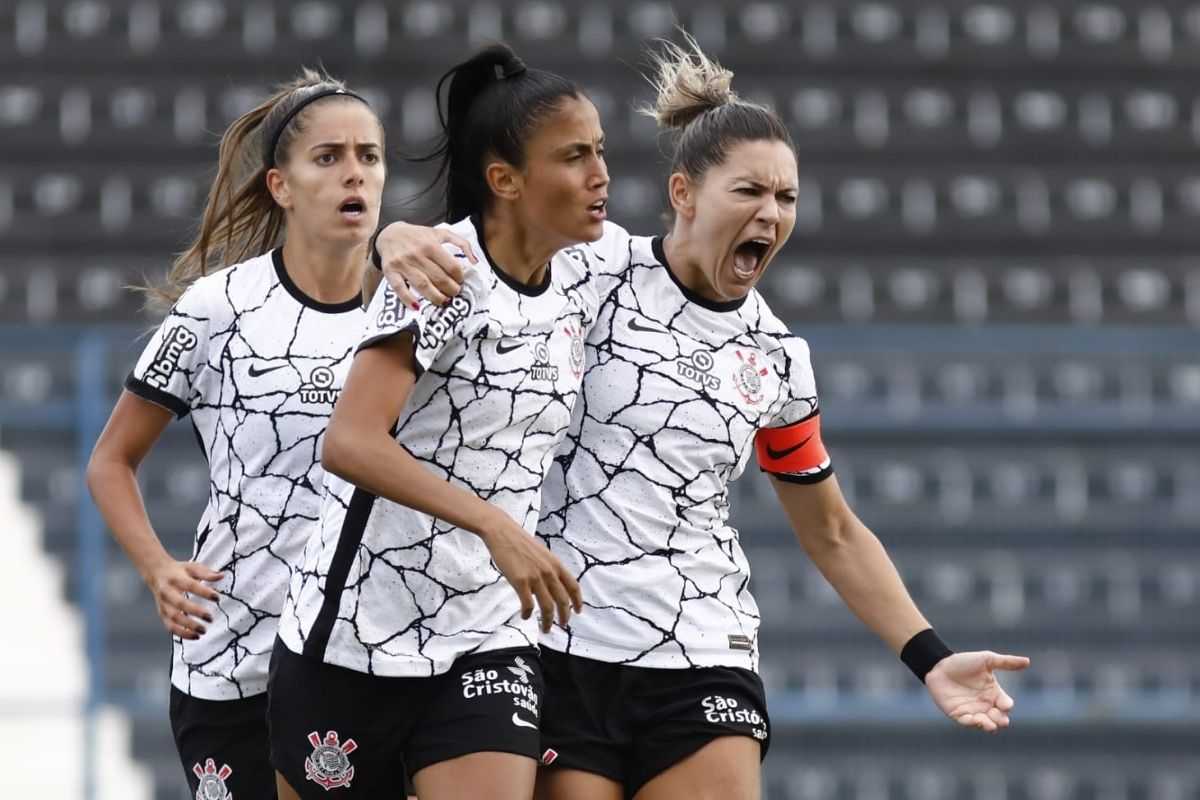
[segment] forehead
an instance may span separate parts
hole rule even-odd
[[[730,147],[722,164],[712,167],[709,172],[710,176],[719,176],[725,180],[749,179],[771,187],[792,187],[798,183],[798,168],[795,154],[791,147],[779,140],[755,140],[739,142]]]
[[[378,139],[382,130],[381,124],[373,111],[364,103],[355,99],[337,98],[317,101],[302,112],[303,128],[299,138],[305,140],[327,140],[334,141],[348,137]]]
[[[581,97],[565,97],[554,111],[540,118],[535,126],[526,144],[526,149],[530,152],[551,150],[564,145],[578,142],[595,143],[604,137],[597,110],[589,99]]]

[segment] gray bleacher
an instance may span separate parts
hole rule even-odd
[[[827,440],[846,496],[889,548],[919,604],[952,644],[1028,653],[1034,668],[1007,681],[1018,701],[1013,729],[993,738],[970,734],[939,718],[911,676],[849,613],[796,546],[767,484],[752,466],[732,497],[764,619],[761,647],[776,735],[765,768],[765,796],[779,800],[1181,800],[1200,793],[1200,256],[1200,5],[1180,1],[1086,0],[840,0],[671,3],[635,0],[583,5],[563,0],[414,0],[403,3],[265,0],[16,0],[0,7],[0,274],[0,445],[22,460],[24,497],[46,516],[46,548],[66,565],[77,601],[80,459],[98,430],[82,402],[98,402],[101,424],[148,326],[128,285],[161,270],[187,239],[215,165],[215,133],[303,63],[321,62],[371,97],[385,118],[392,148],[419,146],[434,132],[433,81],[474,42],[504,37],[532,63],[580,78],[599,107],[608,138],[613,218],[637,232],[658,231],[666,164],[652,124],[631,107],[649,94],[636,72],[646,41],[684,24],[736,74],[743,95],[776,105],[797,137],[802,175],[796,235],[761,283],[773,307],[812,344]],[[134,746],[156,776],[158,800],[186,798],[165,719],[169,646],[139,577],[110,543],[100,588],[104,611],[104,694],[136,718]],[[151,516],[173,552],[185,557],[207,490],[206,470],[188,423],[173,425],[140,475]],[[428,210],[405,203],[429,173],[392,162],[387,214],[419,220]],[[99,388],[80,380],[99,358]]]

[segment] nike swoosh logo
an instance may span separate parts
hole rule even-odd
[[[248,373],[250,377],[259,377],[266,374],[288,366],[287,364],[282,364],[259,369],[253,365],[249,368]]]
[[[509,353],[524,347],[524,342],[518,342],[515,344],[511,344],[506,346],[504,342],[501,342],[496,345],[496,352],[501,355]]]
[[[781,459],[795,452],[801,448],[812,438],[814,434],[810,434],[810,436],[793,446],[778,451],[774,449],[768,444],[766,449],[768,457],[775,460]]]
[[[665,333],[664,329],[656,327],[649,327],[639,324],[636,318],[631,318],[628,323],[629,330],[630,329],[637,332],[660,333]]]
[[[520,718],[517,712],[513,712],[512,719],[513,724],[520,727],[525,727],[535,729],[538,727],[536,723],[530,722]]]

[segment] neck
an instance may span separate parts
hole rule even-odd
[[[663,250],[669,263],[668,267],[681,284],[702,297],[718,303],[728,298],[719,297],[709,282],[700,266],[699,260],[689,228],[682,220],[677,219],[671,230],[663,239]]]
[[[283,248],[283,257],[289,277],[304,294],[322,303],[339,303],[344,302],[360,294],[367,253],[367,242],[350,245],[334,245],[307,237],[299,230],[293,229],[288,232]]]
[[[516,281],[530,285],[539,284],[544,278],[550,258],[565,245],[551,241],[532,230],[509,207],[500,204],[483,215],[483,233],[486,247],[494,262],[494,266]]]

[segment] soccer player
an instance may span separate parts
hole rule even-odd
[[[172,728],[191,791],[196,797],[276,798],[266,719],[268,662],[293,562],[297,561],[319,513],[323,471],[319,460],[323,434],[365,318],[359,294],[368,241],[377,224],[385,178],[384,131],[375,110],[338,80],[308,70],[231,125],[221,139],[219,165],[196,240],[175,262],[157,296],[173,305],[136,364],[93,451],[87,474],[90,491],[112,532],[152,592],[161,621],[173,638],[170,710]],[[162,545],[148,516],[136,480],[137,469],[172,419],[190,415],[210,469],[210,495],[189,560],[176,560]]]
[[[479,259],[456,298],[444,305],[407,305],[384,283],[373,297],[365,333],[327,432],[323,460],[330,475],[320,523],[293,578],[272,665],[269,713],[273,760],[284,798],[381,797],[400,795],[402,769],[408,769],[421,800],[476,798],[523,800],[532,795],[540,744],[542,680],[536,643],[556,612],[563,624],[581,603],[577,585],[560,561],[533,537],[539,513],[539,490],[568,425],[583,370],[583,332],[593,324],[597,301],[587,262],[573,246],[603,237],[608,180],[598,113],[576,85],[550,73],[527,68],[508,48],[495,45],[447,71],[437,88],[444,140],[437,152],[446,181],[446,216]]]
[[[917,674],[940,709],[960,724],[992,732],[1008,725],[1012,701],[995,680],[995,670],[1025,668],[1028,659],[985,652],[951,653],[912,602],[880,542],[848,508],[821,440],[817,396],[807,345],[774,316],[754,287],[793,229],[798,178],[794,144],[774,112],[740,100],[729,88],[732,75],[707,59],[692,43],[693,53],[669,45],[658,61],[658,101],[652,112],[662,127],[679,131],[668,190],[674,220],[665,238],[633,237],[626,246],[583,248],[606,265],[595,271],[602,307],[587,339],[584,387],[567,441],[546,483],[540,534],[579,580],[587,611],[541,638],[548,704],[543,720],[544,764],[537,786],[541,800],[665,800],[669,798],[758,798],[760,791],[759,763],[770,741],[770,726],[757,665],[758,609],[749,591],[749,569],[735,530],[728,526],[728,483],[740,475],[755,449],[804,548],[846,602]],[[401,260],[391,234],[378,239],[385,262],[394,267]],[[436,277],[439,290],[453,294],[454,274]]]

